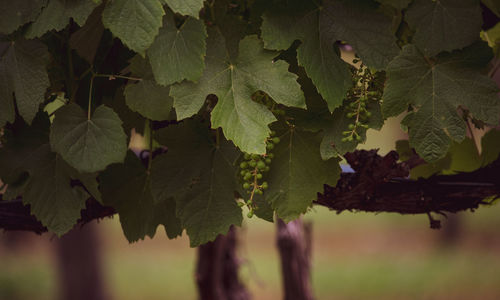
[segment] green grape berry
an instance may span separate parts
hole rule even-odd
[[[261,161],[260,160],[257,164],[257,168],[262,170],[262,168],[263,170],[266,166],[265,162]]]
[[[266,164],[271,164],[272,160],[270,158],[266,158],[265,161]]]
[[[243,184],[243,188],[247,190],[248,189],[250,188],[250,184],[246,182]]]
[[[274,157],[274,154],[273,153],[269,153],[267,156],[271,159],[275,158]]]
[[[278,144],[280,142],[280,138],[278,137],[274,137],[272,140],[274,144]]]
[[[243,202],[238,202],[238,206],[241,207],[245,206],[245,203]]]
[[[263,177],[263,175],[259,173],[260,174],[256,174],[256,178],[258,179],[262,179]]]
[[[245,153],[244,154],[244,158],[245,160],[249,160],[251,156],[249,155],[251,154]]]
[[[263,182],[261,186],[263,190],[264,189],[267,189],[268,187],[268,183],[267,182]]]
[[[248,167],[248,163],[246,162],[241,162],[240,165],[241,170],[242,169],[246,169]]]
[[[248,219],[249,218],[252,218],[254,214],[254,212],[253,211],[249,211],[247,214]]]
[[[263,171],[266,172],[268,172],[270,169],[270,167],[268,166],[266,166]]]
[[[250,167],[255,168],[257,164],[257,162],[253,160],[248,163],[250,166]]]
[[[252,174],[249,172],[247,172],[244,176],[244,180],[250,180],[252,178]]]
[[[266,147],[268,150],[272,150],[274,147],[275,146],[271,143],[270,143],[266,145]]]
[[[245,176],[245,175],[247,171],[245,170],[241,170],[240,174],[241,176]]]

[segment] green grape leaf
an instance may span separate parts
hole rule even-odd
[[[147,52],[153,71],[156,81],[162,85],[169,85],[186,79],[192,81],[196,81],[201,77],[204,67],[204,58],[206,51],[206,30],[203,22],[190,17],[189,16],[179,29],[176,27],[173,14],[168,12],[164,18],[164,24],[154,42]]]
[[[45,7],[47,3],[47,0],[14,1],[7,1],[3,0],[5,1],[0,1],[0,33],[6,34],[10,34],[16,30],[21,26],[27,23],[35,20],[40,13],[43,7]]]
[[[154,40],[157,35],[162,24],[162,18],[165,13],[160,0],[114,0],[108,2],[103,13],[103,24],[129,48],[143,56]]]
[[[50,84],[46,68],[49,61],[49,53],[46,46],[39,41],[21,40],[13,42],[0,42],[0,49],[3,54],[0,61],[0,121],[0,127],[6,122],[12,122],[14,119],[14,113],[13,94],[15,94],[16,103],[20,114],[26,122],[31,123],[39,109],[39,105],[45,100],[45,93]]]
[[[482,162],[482,166],[485,166],[489,164],[498,159],[500,152],[500,131],[496,129],[492,129],[486,133],[483,137],[481,141],[481,147],[482,151],[481,156]]]
[[[129,135],[134,128],[136,133],[142,134],[144,132],[145,122],[146,122],[145,118],[138,113],[131,110],[126,104],[124,93],[124,88],[119,88],[116,92],[114,97],[105,98],[104,104],[112,108],[116,112],[123,123],[122,125],[124,129],[126,134]]]
[[[89,120],[83,110],[76,104],[72,103],[61,108],[55,113],[55,118],[51,128],[50,139],[52,149],[58,153],[71,165],[81,172],[94,172],[103,170],[109,165],[113,163],[122,162],[125,157],[127,149],[126,136],[121,125],[122,123],[118,116],[112,109],[102,105],[97,108]]]
[[[271,203],[279,218],[287,222],[297,218],[306,211],[312,204],[313,200],[317,198],[317,193],[323,191],[323,184],[334,186],[339,178],[341,170],[336,159],[326,161],[322,160],[319,149],[320,149],[321,134],[301,131],[295,128],[291,128],[280,136],[281,142],[275,146],[273,152],[275,156],[271,165],[270,170],[266,177],[269,187],[264,194],[267,200]]]
[[[481,0],[481,2],[485,5],[494,13],[499,17],[500,17],[500,2],[499,2],[496,0]]]
[[[184,119],[198,112],[209,94],[215,94],[218,98],[218,102],[212,112],[211,119],[213,128],[221,127],[226,137],[234,142],[243,152],[264,154],[266,152],[265,145],[265,139],[269,134],[270,130],[268,124],[276,120],[270,111],[263,105],[254,102],[251,98],[252,94],[260,90],[265,92],[277,102],[288,106],[301,107],[305,106],[304,96],[294,74],[288,72],[288,64],[283,61],[272,61],[277,53],[262,49],[262,42],[255,36],[247,36],[240,43],[238,59],[233,63],[229,61],[223,38],[216,30],[209,32],[205,72],[197,83],[185,82],[173,86],[171,90],[178,119]]]
[[[166,4],[176,13],[178,13],[184,15],[188,15],[198,19],[200,10],[203,8],[203,0],[162,0],[162,2]]]
[[[47,32],[51,30],[59,31],[67,26],[71,18],[79,25],[83,26],[89,16],[98,5],[98,4],[90,0],[75,0],[71,1],[63,0],[51,0],[48,4],[42,11],[36,20],[31,25],[25,37],[32,39],[33,38],[40,37]]]
[[[80,212],[85,206],[85,202],[90,196],[80,187],[72,187],[71,180],[81,180],[90,191],[96,185],[95,178],[93,183],[89,174],[80,174],[66,163],[58,154],[51,152],[49,143],[48,130],[50,123],[47,114],[39,114],[43,117],[35,119],[31,127],[23,128],[14,138],[8,139],[7,143],[0,150],[0,165],[2,165],[0,176],[4,182],[22,181],[21,189],[23,196],[23,202],[30,205],[31,211],[49,230],[60,236],[72,228],[80,217]],[[26,171],[29,175],[27,182],[25,178]]]
[[[175,203],[170,202],[157,204],[153,203],[153,197],[151,192],[150,183],[151,179],[146,169],[141,162],[132,152],[128,152],[124,164],[114,164],[107,168],[100,176],[103,201],[105,205],[109,205],[115,208],[119,214],[121,226],[126,237],[130,242],[134,242],[144,238],[146,235],[152,238],[155,235],[158,225],[163,224],[169,238],[174,238],[182,233],[179,220],[173,215],[171,209],[175,214]]]
[[[474,53],[479,53],[481,49],[476,46],[472,46],[465,50],[439,56],[436,61],[429,61],[412,45],[408,45],[403,48],[403,52],[389,64],[387,71],[388,79],[384,93],[382,111],[385,117],[395,116],[406,110],[409,104],[416,108],[406,116],[402,123],[409,128],[410,143],[421,157],[430,162],[434,162],[445,156],[450,146],[450,137],[457,142],[464,140],[466,128],[465,123],[457,112],[459,106],[469,109],[473,117],[490,124],[497,124],[500,111],[496,84],[489,78],[478,72],[485,61],[475,58]]]
[[[103,6],[99,6],[98,8],[93,11],[86,21],[85,25],[71,35],[70,40],[70,47],[73,49],[83,58],[90,64],[93,64],[102,37],[104,32],[104,28],[102,22],[102,16]]]
[[[135,111],[147,118],[151,120],[165,120],[169,118],[172,108],[173,100],[169,95],[169,88],[161,86],[152,80],[142,80],[137,83],[127,85],[124,92],[127,106],[133,111]]]
[[[389,5],[399,10],[402,10],[408,7],[408,5],[413,1],[411,0],[375,0],[378,2],[382,4]]]
[[[476,170],[481,167],[481,158],[474,142],[470,137],[466,137],[461,143],[453,142],[450,148],[449,153],[451,157],[451,162],[450,167],[442,171],[443,174],[454,174],[458,172],[471,172]]]
[[[377,10],[377,6],[375,2],[362,0],[327,0],[322,11],[321,27],[331,31],[331,35],[352,45],[356,52],[362,60],[364,64],[371,68],[381,70],[385,69],[388,63],[398,54],[400,50],[396,43],[396,38],[392,32],[392,20]]]
[[[352,84],[350,71],[347,64],[340,57],[338,49],[334,48],[335,38],[328,29],[321,26],[324,22],[320,22],[320,18],[325,17],[321,10],[311,6],[310,2],[298,1],[289,1],[275,6],[263,16],[263,22],[261,27],[264,44],[267,49],[283,50],[288,48],[294,40],[301,40],[302,42],[297,51],[299,65],[303,66],[319,92],[327,102],[330,111],[341,105],[347,91]]]
[[[449,0],[432,1],[426,0],[416,0],[409,7],[407,13],[407,20],[411,28],[416,31],[413,41],[424,53],[427,56],[434,56],[443,51],[450,51],[463,48],[478,40],[481,29],[482,21],[481,9],[477,0],[465,0],[461,1]]]
[[[236,202],[234,193],[238,188],[236,162],[240,154],[232,144],[220,136],[218,146],[214,140],[208,124],[202,123],[197,119],[189,119],[179,124],[170,126],[160,131],[158,141],[168,147],[168,152],[153,162],[152,177],[152,190],[156,201],[160,203],[166,199],[175,198],[177,206],[177,216],[181,219],[182,225],[186,229],[192,247],[214,240],[219,234],[225,234],[231,225],[241,225],[242,220],[241,211]]]

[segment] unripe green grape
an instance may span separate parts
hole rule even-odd
[[[268,166],[266,166],[263,171],[266,172],[268,172],[270,169],[270,167]]]
[[[256,154],[252,154],[251,157],[251,159],[256,160],[260,159],[260,155]]]
[[[275,158],[274,157],[274,154],[273,153],[269,153],[267,156],[271,159]]]
[[[249,218],[252,218],[254,214],[253,211],[249,211],[247,214],[248,219]]]
[[[274,137],[272,140],[274,144],[278,144],[280,142],[280,138],[278,137]]]
[[[359,135],[356,135],[356,139],[357,141],[361,141],[362,139],[363,138]]]
[[[249,155],[251,154],[245,153],[244,154],[244,158],[245,160],[249,160],[251,156]]]
[[[266,147],[268,150],[272,150],[274,147],[274,145],[270,143],[266,145]]]
[[[272,130],[270,133],[270,135],[275,135],[276,133],[276,132]]]
[[[241,207],[245,206],[245,203],[243,202],[238,202],[238,206]]]
[[[246,169],[248,167],[248,163],[246,162],[241,162],[240,165],[241,170],[242,169]]]
[[[266,164],[271,164],[272,160],[270,158],[266,158],[265,161]]]
[[[246,182],[243,184],[243,188],[245,189],[249,189],[250,188],[250,184]]]
[[[260,160],[257,164],[257,168],[260,169],[264,169],[266,166],[265,162],[261,161]]]
[[[263,194],[263,191],[259,189],[257,189],[256,188],[255,193],[261,195]]]
[[[250,180],[252,178],[252,174],[248,172],[244,175],[244,180]]]
[[[371,117],[372,113],[368,111],[366,113],[366,117]]]
[[[263,190],[264,189],[267,189],[268,187],[268,183],[267,182],[263,182],[261,186]]]
[[[253,160],[248,163],[250,166],[250,167],[255,168],[257,164],[257,162]]]
[[[262,179],[263,175],[259,173],[257,174],[256,175],[257,180],[258,179]]]
[[[353,130],[355,126],[354,124],[349,124],[348,127],[350,130]]]
[[[349,141],[348,137],[344,137],[340,140],[343,142],[348,142]]]
[[[243,176],[245,175],[247,171],[245,170],[241,170],[240,175]]]

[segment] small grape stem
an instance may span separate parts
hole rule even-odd
[[[252,171],[254,179],[253,186],[248,203],[251,203],[247,205],[249,208],[249,209],[253,208],[251,206],[253,203],[253,198],[255,194],[255,192],[258,188],[257,180],[257,176],[258,170],[256,166],[253,171]]]
[[[360,118],[361,110],[361,101],[359,97],[357,101],[356,101],[358,105],[356,109],[356,118],[355,122],[354,127],[351,132],[349,136],[351,138],[353,138],[354,135],[358,135],[357,132],[359,122]],[[363,82],[362,81],[363,87],[362,96],[365,98],[367,98],[367,94],[366,77],[366,72],[364,69],[363,72],[362,78]],[[363,65],[359,67],[362,69],[363,67]]]

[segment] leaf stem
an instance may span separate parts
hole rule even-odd
[[[131,80],[137,81],[141,81],[143,80],[142,78],[126,76],[121,75],[105,74],[94,74],[94,77],[108,78],[109,80],[113,80],[117,78]]]
[[[153,155],[153,125],[151,120],[148,120],[149,132],[149,151],[148,166],[147,171],[149,175],[150,172],[152,167]]]
[[[89,93],[88,100],[88,110],[87,115],[89,121],[91,118],[91,109],[92,101],[93,83],[95,76],[96,78],[95,74],[92,74],[90,81]]]

